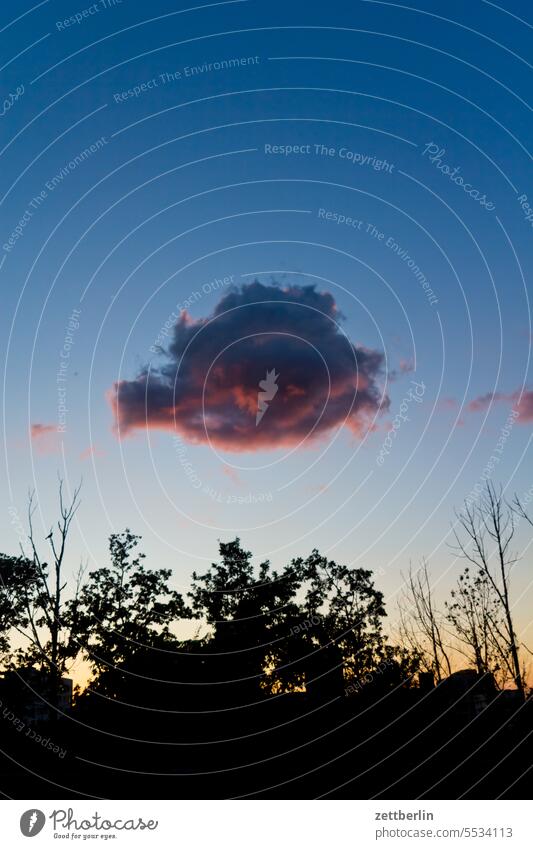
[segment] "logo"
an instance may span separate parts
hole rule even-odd
[[[41,810],[35,809],[30,809],[22,814],[20,821],[20,828],[23,835],[27,837],[33,837],[40,833],[44,826],[46,821],[45,815]]]
[[[266,378],[267,379],[259,381],[259,386],[260,390],[258,394],[256,420],[256,427],[258,426],[268,408],[269,402],[273,400],[279,388],[276,382],[279,376],[280,375],[275,373],[275,368],[270,371],[267,371]]]

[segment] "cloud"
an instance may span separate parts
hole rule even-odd
[[[315,287],[265,285],[256,281],[225,293],[211,316],[195,320],[184,310],[176,322],[169,347],[162,354],[158,367],[145,367],[134,380],[120,380],[108,393],[118,435],[123,436],[144,428],[174,431],[191,443],[212,443],[216,448],[237,452],[293,446],[323,437],[335,428],[345,426],[358,437],[365,433],[377,414],[389,406],[388,398],[382,395],[377,382],[382,373],[383,354],[349,341],[340,328],[341,315],[331,293],[316,291]],[[272,370],[279,390],[265,403],[264,384]],[[258,400],[267,406],[262,417],[258,415]]]
[[[469,412],[478,412],[487,409],[490,405],[502,402],[512,404],[518,413],[517,421],[523,424],[533,422],[533,390],[517,390],[511,393],[491,392],[473,399],[468,405]]]
[[[94,456],[94,457],[98,457],[105,456],[105,452],[99,449],[98,446],[91,444],[85,449],[80,453],[80,459],[84,460],[89,459]]]
[[[55,425],[38,423],[35,423],[30,425],[30,433],[32,439],[38,439],[42,438],[51,433],[55,433],[57,429]]]
[[[35,423],[30,425],[30,435],[32,440],[36,445],[37,452],[44,455],[56,453],[59,449],[59,444],[57,426],[52,424]]]
[[[222,468],[223,474],[227,476],[236,485],[241,485],[242,481],[236,469],[235,468],[225,465]]]
[[[516,405],[519,415],[518,419],[519,423],[533,422],[533,391],[524,391],[519,401],[518,398],[518,392],[517,394]]]
[[[412,372],[415,370],[414,361],[410,359],[401,359],[399,365],[401,375],[402,374],[407,374]]]
[[[407,359],[403,358],[399,360],[399,365],[398,369],[393,369],[388,372],[388,382],[395,382],[405,375],[411,373],[415,371],[415,367],[414,362],[411,358]]]
[[[448,409],[453,410],[458,407],[458,403],[456,399],[452,397],[443,397],[439,399],[438,404],[439,408],[444,409]]]

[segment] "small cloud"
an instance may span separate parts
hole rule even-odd
[[[51,433],[55,433],[57,429],[55,425],[36,423],[31,425],[30,430],[32,440],[33,439],[39,439]]]
[[[30,432],[31,440],[35,443],[37,452],[42,455],[45,455],[57,453],[59,449],[59,444],[57,426],[50,424],[35,423],[30,425]]]
[[[468,406],[469,412],[479,412],[487,409],[494,404],[501,403],[506,403],[512,405],[518,414],[517,421],[522,424],[533,422],[533,390],[517,390],[511,393],[490,392],[476,398],[469,402]]]
[[[318,484],[314,483],[310,483],[305,487],[305,491],[313,494],[313,496],[318,495],[322,495],[322,493],[327,492],[329,488],[329,483],[320,483]]]
[[[90,445],[80,453],[80,459],[85,460],[91,457],[100,457],[105,455],[105,452],[100,449],[95,445]]]
[[[442,409],[451,409],[449,410],[457,409],[458,403],[456,399],[452,397],[445,397],[438,400],[438,407]]]
[[[415,371],[415,367],[414,362],[411,358],[402,358],[399,362],[398,369],[393,369],[388,372],[388,378],[389,382],[394,382],[401,378],[403,375],[411,373]]]
[[[222,469],[223,473],[233,481],[237,485],[241,485],[242,481],[236,469],[230,466],[224,465]]]
[[[504,400],[504,396],[499,393],[493,393],[491,392],[477,397],[468,403],[468,410],[471,412],[479,412],[488,408],[492,404]]]
[[[414,365],[414,361],[409,358],[407,359],[401,359],[400,362],[399,367],[401,374],[405,374],[413,372],[415,368]]]
[[[518,421],[523,423],[525,422],[533,422],[533,391],[525,391],[517,402],[517,409],[519,414]]]

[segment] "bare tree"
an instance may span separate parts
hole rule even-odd
[[[433,597],[428,565],[424,559],[420,568],[415,571],[410,567],[405,583],[405,588],[399,602],[400,624],[400,635],[405,644],[420,657],[422,664],[433,673],[438,683],[452,671],[447,648],[443,639],[443,618],[437,609]]]
[[[67,660],[77,654],[73,631],[73,624],[84,570],[81,566],[75,578],[75,589],[73,597],[66,601],[65,592],[68,582],[65,576],[65,561],[68,537],[73,519],[80,505],[81,484],[75,488],[69,501],[64,498],[64,482],[60,477],[58,486],[59,504],[59,518],[46,537],[52,557],[50,567],[40,554],[34,528],[34,516],[37,506],[34,491],[28,494],[28,554],[23,553],[33,565],[34,580],[26,584],[23,591],[26,622],[28,626],[26,635],[30,644],[24,659],[31,663],[38,663],[47,670],[53,683],[53,697],[57,698],[61,678],[67,667]],[[24,658],[19,652],[19,659]]]
[[[533,519],[527,512],[519,497],[515,494],[513,501],[510,506],[511,510],[517,515],[518,515],[520,519],[524,519],[532,528],[533,526]]]
[[[451,592],[451,602],[445,602],[447,620],[452,627],[457,641],[456,650],[465,656],[469,663],[474,666],[479,674],[493,674],[497,679],[505,665],[505,660],[502,656],[499,636],[502,630],[501,613],[501,605],[492,585],[486,574],[477,571],[473,573],[467,565],[459,577],[455,588]]]
[[[474,505],[466,503],[464,509],[457,516],[462,533],[455,533],[458,554],[475,567],[480,577],[488,583],[494,594],[499,615],[494,617],[490,622],[493,637],[497,642],[498,650],[503,663],[520,694],[524,697],[524,687],[519,654],[518,642],[514,627],[510,598],[510,578],[512,567],[516,561],[511,552],[511,544],[515,533],[514,510],[504,500],[501,488],[497,490],[492,482],[487,482],[486,488],[478,503]]]

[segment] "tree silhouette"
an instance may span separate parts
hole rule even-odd
[[[501,605],[488,576],[482,571],[478,570],[473,573],[467,565],[459,577],[455,588],[451,592],[451,601],[446,603],[446,617],[453,629],[458,641],[458,649],[472,666],[481,674],[491,673],[497,677],[505,661],[502,657],[500,635],[504,626],[501,617]]]
[[[317,624],[305,633],[311,648],[306,665],[306,686],[313,686],[312,682],[323,691],[329,687],[332,695],[341,694],[348,683],[371,675],[385,656],[385,640],[382,630],[382,621],[386,614],[382,593],[375,588],[371,571],[359,568],[351,568],[327,559],[315,549],[306,559],[298,558],[292,561],[292,568],[305,591],[305,597],[301,608],[303,620]]]
[[[204,640],[204,646],[216,656],[215,680],[239,682],[239,686],[257,697],[262,692],[270,692],[274,683],[283,679],[288,687],[294,678],[294,670],[285,668],[290,632],[298,618],[298,607],[294,599],[299,584],[293,570],[284,570],[281,574],[272,569],[268,560],[261,563],[256,574],[252,562],[251,552],[244,550],[237,538],[227,543],[221,542],[219,546],[220,558],[207,573],[200,575],[194,572],[192,576],[192,589],[189,595],[195,615],[206,622],[211,631]]]
[[[57,708],[60,696],[61,679],[67,672],[78,651],[72,628],[72,613],[75,609],[83,574],[81,567],[75,579],[74,591],[68,600],[65,592],[69,583],[65,570],[67,543],[72,522],[79,506],[80,486],[75,489],[69,501],[64,500],[64,481],[60,477],[58,488],[59,518],[46,537],[51,556],[51,565],[46,561],[40,551],[37,543],[33,520],[37,505],[34,492],[29,493],[27,518],[28,522],[27,555],[22,545],[22,557],[4,561],[4,573],[7,577],[0,589],[2,599],[1,603],[7,623],[9,615],[11,627],[23,638],[12,659],[21,667],[37,667],[46,673],[47,700]],[[11,615],[7,612],[11,606]]]
[[[10,651],[10,633],[13,629],[22,637],[25,645],[40,639],[33,614],[33,606],[30,602],[33,598],[34,592],[39,578],[39,574],[33,562],[25,557],[0,554],[0,651],[3,656],[4,665],[15,659]]]
[[[77,632],[79,642],[102,688],[113,692],[118,676],[113,671],[120,667],[127,667],[138,653],[145,656],[145,648],[176,646],[177,641],[171,629],[173,622],[189,615],[180,594],[169,589],[170,569],[148,570],[143,563],[145,554],[136,551],[140,538],[127,529],[121,533],[111,535],[109,540],[110,566],[94,570],[69,609],[69,617]]]
[[[497,490],[491,482],[487,482],[486,488],[479,502],[473,506],[466,503],[462,512],[457,515],[463,533],[462,537],[456,532],[457,549],[460,555],[472,564],[478,572],[491,586],[501,615],[501,627],[497,620],[492,621],[493,633],[497,641],[498,649],[507,670],[522,698],[525,694],[519,655],[519,649],[513,621],[510,597],[510,579],[512,567],[516,561],[510,549],[515,532],[514,511],[504,500],[501,489]]]
[[[513,763],[514,775],[528,774],[517,744],[530,729],[531,709],[516,710],[516,689],[499,700],[478,674],[505,672],[516,680],[504,600],[510,601],[508,540],[514,528],[495,516],[503,545],[489,546],[488,540],[499,541],[492,513],[476,515],[474,547],[464,545],[470,560],[486,560],[487,568],[466,566],[443,613],[437,609],[427,565],[409,575],[403,606],[403,645],[395,645],[384,632],[386,605],[371,571],[337,563],[316,550],[275,570],[267,560],[256,565],[238,538],[219,544],[219,557],[204,574],[193,573],[188,603],[171,586],[172,570],[147,568],[139,537],[129,530],[109,536],[109,562],[78,581],[69,598],[64,573],[71,506],[61,506],[51,571],[32,544],[32,557],[0,557],[0,646],[12,668],[32,666],[31,683],[64,674],[72,662],[82,657],[94,674],[72,707],[74,723],[62,723],[41,735],[75,753],[76,764],[70,775],[85,776],[84,792],[91,792],[96,776],[113,798],[116,763],[131,796],[165,795],[171,785],[173,796],[253,795],[253,788],[275,787],[293,779],[303,795],[328,793],[339,775],[342,789],[358,774],[363,795],[397,785],[406,774],[405,794],[426,792],[428,769],[432,786],[449,779],[454,795],[458,767],[467,761],[476,782],[491,774],[500,762]],[[3,716],[30,723],[36,690],[12,687],[16,674],[0,681]],[[11,761],[31,764],[34,775],[40,775],[47,753],[34,745],[26,762],[21,737],[11,734]],[[416,686],[417,672],[425,667],[440,677],[443,687]],[[451,645],[462,651],[471,670],[453,676]],[[196,619],[197,634],[184,640],[184,620]],[[51,781],[62,783],[62,764],[53,764]],[[504,561],[505,588],[497,568]],[[102,776],[102,766],[109,768],[109,785]],[[41,696],[51,700],[43,684]]]
[[[404,643],[420,660],[421,666],[439,682],[452,673],[452,668],[448,647],[445,642],[443,617],[436,607],[432,590],[428,564],[424,559],[419,569],[415,571],[410,567],[405,582],[405,586],[398,604],[400,619],[399,632]]]

